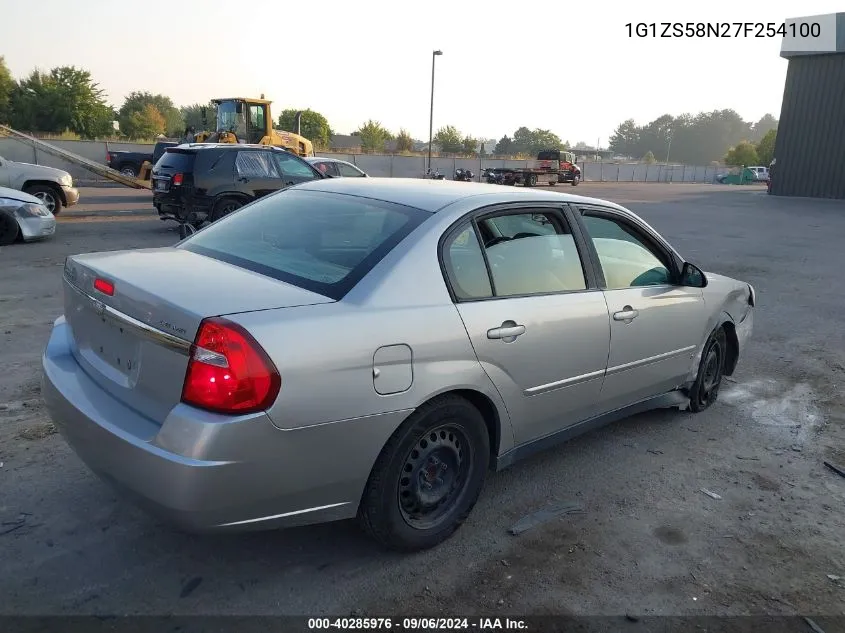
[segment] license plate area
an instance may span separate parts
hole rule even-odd
[[[139,339],[126,327],[105,316],[93,315],[99,321],[89,340],[91,350],[99,359],[115,370],[126,376],[134,375],[137,371],[139,358]]]
[[[166,181],[162,180],[156,180],[155,183],[155,190],[158,191],[167,191],[168,189],[168,184]]]

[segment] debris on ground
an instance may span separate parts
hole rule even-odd
[[[841,476],[845,478],[845,468],[838,466],[824,460],[824,465]]]
[[[657,455],[662,455],[663,453],[663,451],[654,449],[648,449],[647,453],[648,452]]]
[[[841,576],[833,574],[827,574],[827,578],[834,582],[840,580],[841,578]]]
[[[799,445],[795,444],[791,446],[791,450],[796,452],[800,452],[802,451],[802,447]]]
[[[23,429],[18,435],[19,438],[32,441],[43,439],[58,432],[58,431],[54,424],[50,423],[44,423]]]
[[[573,502],[562,502],[562,503],[534,512],[523,517],[507,531],[512,535],[518,535],[543,523],[550,520],[567,514],[582,513],[583,509],[580,505]]]
[[[748,456],[736,455],[737,459],[743,460],[754,461],[759,461],[760,459],[759,457],[753,456]]]
[[[825,633],[823,629],[810,618],[808,617],[803,617],[805,621],[815,633]]]
[[[700,491],[713,499],[717,500],[721,500],[722,498],[720,495],[705,488],[701,488]]]

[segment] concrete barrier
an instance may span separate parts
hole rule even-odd
[[[724,167],[677,165],[650,165],[642,163],[613,163],[588,162],[580,164],[583,180],[589,182],[624,182],[713,183],[717,174],[728,170]],[[424,176],[427,156],[419,156],[325,153],[319,155],[349,161],[373,177],[400,177],[415,178]],[[0,156],[15,161],[32,163],[59,168],[69,172],[75,180],[82,182],[105,180],[80,167],[75,166],[35,148],[23,141],[9,138],[0,138]],[[97,141],[79,141],[53,140],[47,142],[84,157],[105,164],[107,151],[125,151],[152,152],[153,146],[148,144],[116,143]],[[434,156],[432,160],[432,168],[437,169],[448,179],[452,178],[457,168],[469,169],[478,175],[483,168],[498,167],[523,167],[527,162],[520,160],[450,158]]]

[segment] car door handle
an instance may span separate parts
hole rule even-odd
[[[487,339],[498,339],[515,338],[523,334],[526,330],[525,326],[516,324],[512,322],[505,322],[502,326],[490,329],[487,332]]]
[[[619,321],[628,321],[633,319],[637,317],[639,313],[638,310],[634,309],[630,306],[625,306],[623,310],[613,313],[613,319]]]

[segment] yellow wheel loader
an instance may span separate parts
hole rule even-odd
[[[298,128],[296,133],[278,130],[273,127],[273,120],[270,107],[271,101],[263,99],[263,94],[261,99],[239,98],[221,98],[211,100],[217,106],[215,132],[202,131],[195,135],[195,143],[240,143],[270,145],[284,148],[303,157],[314,155],[313,144],[301,135]],[[206,108],[202,108],[203,126],[208,128]],[[299,114],[296,121],[299,129]]]

